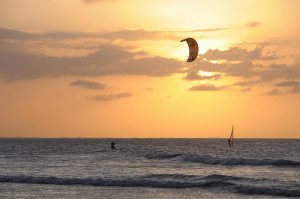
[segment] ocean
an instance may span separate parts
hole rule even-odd
[[[181,198],[271,198],[300,197],[300,139],[236,139],[233,147],[229,149],[227,139],[37,139],[4,138],[0,140],[0,198],[106,198]],[[111,151],[110,144],[114,140],[117,150]]]

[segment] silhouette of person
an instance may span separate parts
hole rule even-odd
[[[228,142],[229,147],[232,147],[233,146],[233,142],[229,137]]]
[[[116,150],[115,146],[115,142],[113,141],[111,144],[111,148],[112,150]]]

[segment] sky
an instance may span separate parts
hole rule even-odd
[[[0,0],[0,137],[87,137],[142,138],[146,137],[169,138],[227,138],[234,124],[236,138],[300,138],[300,11],[300,0],[188,0],[184,1],[170,0],[43,0]],[[195,38],[199,45],[199,56],[194,62],[188,63],[188,48],[186,43],[179,41],[190,37]]]

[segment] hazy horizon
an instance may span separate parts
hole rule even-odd
[[[228,137],[0,137],[0,139],[228,139]],[[290,138],[282,137],[236,137],[233,139],[276,139],[274,140],[279,139],[300,139],[300,138],[296,137],[295,138],[291,137]]]

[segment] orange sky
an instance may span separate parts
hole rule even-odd
[[[300,2],[296,0],[233,0],[227,1],[189,0],[185,1],[161,0],[146,1],[132,0],[1,0],[0,8],[0,137],[228,137],[233,123],[236,130],[236,137],[245,137],[300,138],[300,14],[298,10]],[[200,54],[197,60],[191,63],[185,63],[188,56],[187,45],[178,41],[188,37],[193,37],[199,42]]]

